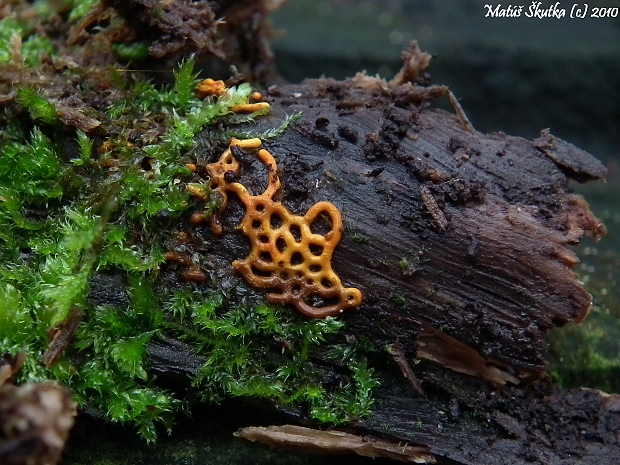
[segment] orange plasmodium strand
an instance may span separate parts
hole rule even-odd
[[[261,143],[259,139],[252,139],[241,141],[233,138],[229,146],[224,152],[218,161],[207,165],[206,169],[209,176],[209,185],[212,191],[218,193],[222,200],[218,213],[211,216],[210,220],[212,231],[216,234],[221,234],[222,230],[219,220],[219,215],[227,208],[228,202],[228,192],[241,188],[247,193],[246,188],[237,183],[227,183],[225,179],[228,172],[235,176],[239,173],[240,163],[233,157],[231,148],[237,145],[243,148],[250,149],[259,147]],[[239,188],[232,188],[238,184]]]
[[[229,193],[234,192],[247,209],[241,224],[240,230],[249,238],[252,248],[249,256],[242,260],[233,261],[233,266],[251,286],[270,290],[266,300],[271,303],[288,303],[295,306],[301,313],[313,318],[321,318],[338,315],[346,309],[358,307],[362,301],[362,295],[358,288],[345,288],[331,267],[332,254],[341,237],[342,231],[342,217],[337,207],[328,202],[319,202],[311,207],[304,216],[293,215],[279,202],[272,200],[281,186],[274,157],[265,149],[258,150],[258,157],[268,170],[268,186],[261,195],[251,195],[241,183],[227,182],[226,178],[232,179],[238,174],[240,166],[232,154],[232,148],[236,146],[245,150],[255,150],[261,147],[260,139],[239,140],[233,138],[229,146],[218,161],[207,166],[211,189],[221,195],[222,201],[218,215],[213,215],[211,225],[214,233],[220,234],[222,229],[217,217],[226,209]],[[331,223],[330,230],[324,234],[314,233],[311,228],[321,215],[327,216]]]
[[[234,105],[229,109],[234,113],[251,113],[266,110],[270,107],[269,103],[265,102],[259,102],[255,103],[245,103]]]
[[[225,94],[228,89],[225,84],[222,80],[215,80],[208,78],[198,84],[196,88],[198,98],[203,99],[208,96],[221,96]]]
[[[196,94],[199,99],[204,99],[207,97],[221,97],[228,92],[229,89],[222,80],[214,80],[211,78],[207,78],[198,84],[196,88]],[[268,102],[262,101],[262,95],[258,92],[253,92],[250,98],[255,101],[252,103],[240,103],[230,107],[230,111],[234,113],[250,113],[267,110],[270,106]]]

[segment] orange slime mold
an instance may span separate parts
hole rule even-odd
[[[312,206],[304,216],[298,216],[291,213],[279,202],[273,200],[281,185],[277,172],[277,165],[272,155],[265,149],[258,150],[258,157],[268,170],[268,186],[261,195],[252,196],[242,184],[235,182],[226,182],[226,172],[237,175],[241,164],[233,157],[231,148],[236,146],[248,150],[260,149],[261,139],[240,140],[233,138],[229,147],[217,162],[207,165],[211,189],[221,195],[222,201],[219,212],[211,217],[211,226],[214,233],[221,233],[222,229],[217,216],[226,209],[230,192],[235,193],[247,209],[241,224],[240,230],[249,238],[252,248],[248,258],[234,261],[232,265],[251,286],[273,290],[266,296],[269,303],[288,303],[294,305],[303,314],[313,318],[321,318],[337,315],[350,308],[358,307],[362,301],[361,292],[356,288],[345,288],[331,267],[332,254],[341,237],[342,221],[338,208],[329,202],[319,202]],[[331,218],[331,230],[325,235],[313,233],[310,227],[322,213]],[[307,302],[313,299],[332,301],[324,306],[316,307]]]

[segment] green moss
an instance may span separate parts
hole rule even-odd
[[[371,390],[376,384],[372,370],[366,366],[364,350],[354,344],[332,345],[337,356],[329,368],[315,366],[311,359],[343,326],[336,319],[308,320],[287,308],[247,302],[233,291],[221,292],[216,281],[201,287],[167,292],[157,280],[171,232],[171,220],[184,225],[191,212],[201,209],[210,215],[218,209],[221,198],[212,195],[205,180],[185,167],[187,153],[195,147],[197,134],[207,126],[226,119],[229,125],[250,121],[263,113],[240,117],[229,110],[234,105],[247,102],[253,89],[246,83],[230,89],[223,97],[198,100],[195,96],[196,78],[191,57],[178,67],[172,87],[161,88],[139,78],[117,92],[121,97],[95,116],[102,122],[97,138],[61,125],[54,107],[44,93],[22,85],[15,104],[0,114],[0,121],[8,126],[0,141],[0,353],[28,352],[27,363],[20,375],[22,380],[55,378],[71,388],[79,405],[95,410],[110,421],[133,424],[144,439],[154,441],[158,422],[169,430],[175,413],[187,408],[181,399],[157,385],[146,364],[148,342],[163,335],[189,341],[204,362],[193,382],[194,390],[206,401],[216,402],[228,397],[256,397],[295,407],[305,406],[316,420],[333,423],[354,420],[369,414],[372,403]],[[126,308],[96,305],[89,299],[90,285],[97,271],[126,277],[129,302]],[[56,365],[47,368],[41,361],[48,346],[48,328],[59,327],[75,309],[84,314],[74,339]],[[263,136],[277,137],[299,117],[294,115]],[[207,201],[199,202],[187,193],[186,185],[203,189]],[[14,116],[27,110],[32,121],[15,122]],[[338,372],[337,382],[328,384],[323,380],[334,371]]]
[[[56,54],[56,50],[49,38],[34,34],[30,36],[23,42],[22,49],[22,57],[26,65],[32,67],[38,66],[43,56],[51,57]]]
[[[411,302],[408,298],[403,295],[399,294],[397,294],[393,296],[393,298],[394,302],[398,305],[404,309],[407,309],[411,307]]]
[[[197,74],[194,74],[193,70],[194,64],[194,59],[192,56],[191,58],[182,62],[179,67],[174,73],[175,81],[172,89],[168,96],[170,104],[178,108],[183,108],[186,112],[189,105],[198,103],[195,96],[196,90],[196,85],[198,81]]]
[[[33,29],[32,25],[24,21],[20,21],[14,16],[8,16],[0,21],[0,64],[8,64],[13,62],[13,53],[16,35],[21,41],[21,58],[28,67],[37,67],[40,63],[42,57],[46,56],[50,57],[55,55],[56,49],[48,37],[33,33]]]
[[[122,61],[137,61],[145,59],[149,56],[149,52],[150,42],[134,42],[136,43],[126,44],[120,43],[112,45],[114,50]]]
[[[65,3],[66,8],[70,8],[71,10],[68,18],[70,22],[71,21],[77,21],[85,16],[89,11],[92,8],[99,3],[99,0],[67,0]]]
[[[271,128],[263,132],[239,131],[231,131],[227,132],[227,136],[243,139],[254,138],[258,138],[262,140],[267,140],[276,138],[280,136],[302,116],[302,112],[298,112],[291,115],[287,115],[283,122],[279,126]]]
[[[150,280],[139,275],[129,275],[130,305],[125,309],[107,306],[90,309],[90,314],[79,328],[75,341],[66,357],[51,369],[55,377],[70,386],[79,403],[98,410],[112,421],[133,423],[142,437],[150,441],[156,439],[155,422],[163,423],[167,427],[171,426],[172,414],[182,403],[170,394],[154,385],[146,370],[146,347],[163,321],[163,313],[157,307]],[[71,362],[78,359],[83,359],[79,366]]]
[[[18,289],[10,283],[5,283],[0,289],[0,341],[2,341],[2,346],[11,345],[19,346],[30,341],[29,331],[33,323],[28,306]]]
[[[38,120],[51,125],[58,122],[58,115],[55,107],[46,99],[37,92],[30,88],[22,88],[17,90],[17,102],[27,109],[28,109],[33,119]]]
[[[183,291],[174,293],[168,303],[168,311],[184,322],[183,326],[172,322],[166,325],[180,337],[201,348],[205,361],[193,383],[207,401],[216,402],[228,396],[255,397],[274,400],[282,404],[307,404],[313,417],[322,422],[338,423],[368,415],[372,402],[370,391],[377,384],[371,370],[366,367],[363,356],[350,346],[346,356],[334,361],[343,372],[343,378],[338,386],[324,387],[322,380],[325,374],[311,363],[312,354],[342,327],[342,323],[332,318],[321,320],[307,320],[286,308],[262,304],[252,306],[240,305],[224,312],[225,300],[221,293],[204,294],[196,292]]]
[[[70,161],[76,166],[82,166],[88,163],[92,155],[93,143],[89,137],[82,131],[78,130],[77,133],[77,141],[79,148],[79,158],[73,159]]]
[[[351,236],[351,240],[356,243],[361,244],[366,244],[369,242],[368,238],[364,235],[359,233],[355,233]]]
[[[161,247],[154,243],[151,247],[141,246],[133,243],[132,235],[127,227],[117,224],[111,224],[108,229],[99,259],[99,267],[105,269],[112,269],[116,268],[128,271],[140,272],[155,271],[164,260],[163,253]]]

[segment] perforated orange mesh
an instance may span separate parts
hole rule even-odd
[[[339,210],[330,202],[320,202],[311,207],[303,217],[291,213],[279,202],[273,200],[281,185],[277,172],[277,165],[272,155],[265,149],[258,150],[257,156],[268,170],[268,186],[262,194],[253,197],[241,183],[226,181],[225,177],[238,174],[240,165],[232,154],[231,148],[236,146],[248,150],[260,149],[261,143],[260,139],[238,140],[233,138],[229,147],[217,162],[207,165],[211,189],[223,196],[219,214],[226,210],[229,192],[234,192],[247,209],[241,224],[241,230],[250,240],[252,248],[247,258],[233,262],[233,267],[242,274],[245,279],[251,286],[274,290],[266,296],[269,303],[291,303],[302,313],[310,317],[319,318],[336,315],[349,308],[359,307],[362,300],[361,292],[356,288],[344,288],[339,278],[331,268],[332,253],[341,238],[342,222]],[[311,227],[322,213],[331,219],[331,230],[324,235],[312,232]],[[222,229],[218,219],[216,214],[210,219],[213,232],[220,234]]]

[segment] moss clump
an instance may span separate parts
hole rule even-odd
[[[166,326],[181,337],[204,349],[205,360],[193,383],[206,401],[217,402],[228,396],[256,397],[274,400],[281,404],[304,405],[311,416],[322,422],[339,423],[367,415],[372,404],[371,390],[377,383],[363,358],[353,345],[332,345],[330,356],[334,363],[331,369],[321,369],[311,364],[311,357],[318,347],[341,328],[344,324],[332,318],[307,320],[286,308],[264,304],[236,306],[228,311],[223,311],[226,299],[220,294],[205,295],[198,292],[183,291],[173,293],[168,310],[184,322],[182,326],[174,322]],[[333,372],[334,367],[340,372],[339,381],[328,387],[323,382],[324,378]]]
[[[620,328],[617,322],[617,317],[599,308],[595,308],[592,315],[581,325],[572,324],[553,333],[550,346],[550,365],[549,369],[553,380],[563,387],[571,388],[578,387],[589,387],[615,393],[620,392],[620,349],[617,342],[620,335]]]
[[[155,441],[157,422],[169,429],[175,412],[185,409],[183,399],[157,385],[146,364],[148,342],[164,335],[189,341],[204,361],[192,384],[204,400],[216,402],[230,396],[258,397],[306,409],[316,420],[335,423],[367,416],[372,403],[371,390],[377,384],[360,351],[334,345],[343,355],[329,369],[315,367],[310,359],[321,343],[336,333],[342,324],[332,319],[309,321],[283,308],[246,302],[240,296],[222,292],[217,282],[168,292],[158,280],[172,221],[186,222],[192,212],[201,207],[208,214],[217,210],[217,201],[199,174],[189,170],[187,154],[195,146],[197,134],[207,126],[224,122],[227,126],[249,122],[261,114],[235,115],[230,107],[248,102],[252,89],[247,83],[230,88],[225,95],[200,101],[195,96],[196,77],[191,58],[178,66],[173,86],[163,89],[139,77],[127,82],[114,69],[100,73],[109,80],[102,88],[116,83],[115,96],[103,110],[89,109],[100,125],[90,134],[61,124],[58,103],[29,82],[20,85],[16,100],[0,114],[0,124],[7,129],[0,138],[0,352],[13,354],[25,350],[29,356],[19,381],[54,378],[71,387],[80,406],[93,408],[110,421],[134,424],[143,439]],[[97,305],[89,295],[92,281],[98,272],[124,277],[128,294],[126,306]],[[44,364],[50,345],[48,330],[62,331],[67,318],[82,315],[76,333],[57,361]],[[294,115],[262,135],[275,138],[300,116]],[[206,202],[197,202],[188,192],[187,186],[203,186]],[[96,97],[96,91],[83,86],[81,98]],[[71,69],[72,75],[86,75],[85,69]]]
[[[30,67],[34,67],[38,65],[43,57],[51,57],[55,55],[56,49],[49,38],[40,34],[34,33],[34,28],[27,21],[19,19],[16,15],[10,15],[0,21],[0,64],[10,64],[17,65],[24,64]]]
[[[128,309],[109,306],[90,308],[76,335],[75,340],[63,359],[49,370],[58,380],[71,387],[78,404],[96,409],[112,421],[134,423],[142,437],[150,441],[156,440],[155,422],[163,423],[169,430],[172,419],[172,412],[177,411],[182,405],[181,401],[155,385],[146,370],[146,354],[148,342],[156,335],[164,319],[163,311],[158,306],[149,282],[141,275],[129,275],[130,303]]]
[[[401,294],[395,294],[393,297],[393,301],[400,307],[404,309],[408,309],[411,308],[412,302],[405,296]]]
[[[100,0],[66,0],[63,2],[66,9],[71,10],[67,19],[71,22],[76,21],[84,17],[92,8],[98,4]]]
[[[351,236],[351,240],[357,243],[358,244],[367,244],[369,243],[369,239],[364,235],[356,232]]]
[[[114,50],[117,54],[120,60],[125,61],[137,61],[145,59],[149,56],[149,52],[150,42],[135,42],[137,43],[125,44],[114,44],[113,47]]]
[[[38,94],[35,90],[28,88],[23,88],[17,90],[17,102],[27,109],[30,113],[33,119],[41,121],[50,125],[58,124],[58,114],[54,106],[49,101]]]
[[[618,187],[613,195],[609,195],[609,186],[603,190],[595,185],[588,190],[588,195],[601,210],[600,218],[610,232],[610,236],[605,238],[606,248],[602,248],[594,244],[590,239],[586,239],[580,258],[582,261],[577,268],[578,277],[592,294],[594,305],[587,319],[579,325],[570,324],[561,329],[552,331],[549,343],[549,371],[554,380],[564,387],[572,388],[585,386],[609,392],[620,393],[620,308],[620,276],[618,272],[620,265],[620,235],[611,233],[620,229],[620,217],[615,200],[618,196]]]

